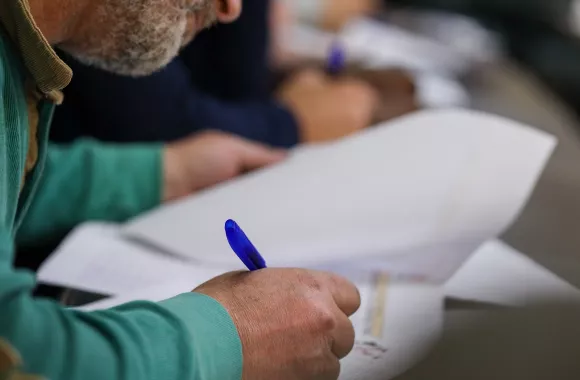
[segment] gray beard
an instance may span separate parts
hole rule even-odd
[[[167,0],[106,0],[104,5],[96,10],[90,22],[103,27],[92,34],[87,33],[80,44],[72,46],[62,45],[60,48],[81,62],[117,74],[129,76],[141,76],[148,75],[166,66],[179,52],[185,33],[187,19],[185,10],[169,7]]]

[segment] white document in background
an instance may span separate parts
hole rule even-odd
[[[425,356],[437,342],[442,332],[443,318],[443,298],[441,288],[423,283],[393,283],[387,274],[376,273],[357,280],[361,296],[361,309],[351,318],[355,327],[356,339],[355,347],[349,356],[342,360],[340,380],[385,380],[390,379],[410,368]],[[200,284],[195,277],[189,280],[181,279],[94,303],[78,309],[89,311],[109,308],[136,300],[161,301],[191,290]]]
[[[580,290],[568,283],[503,242],[497,241],[490,241],[483,245],[445,285],[445,293],[447,297],[468,301],[474,301],[506,306],[531,306],[556,303],[580,305]]]
[[[414,72],[431,73],[442,73],[446,75],[464,74],[475,61],[473,57],[460,50],[393,25],[389,25],[383,22],[366,18],[359,18],[348,23],[342,31],[337,35],[323,31],[317,28],[298,24],[294,25],[284,32],[282,41],[284,50],[289,53],[304,58],[325,61],[333,44],[338,40],[344,48],[348,60],[370,67],[398,67],[407,69]]]
[[[123,233],[195,262],[227,268],[238,267],[238,259],[232,254],[224,235],[224,222],[231,218],[239,222],[271,266],[295,266],[310,267],[355,259],[359,262],[379,258],[400,267],[407,256],[413,258],[413,266],[422,268],[421,275],[432,281],[444,282],[464,263],[472,252],[485,241],[498,235],[513,222],[526,202],[556,144],[555,137],[509,120],[466,110],[420,112],[367,130],[338,142],[298,149],[286,162],[245,176],[157,210],[125,226]],[[465,247],[457,251],[450,252],[449,247]],[[439,265],[424,265],[436,261]]]
[[[416,87],[417,100],[423,108],[434,108],[467,107],[470,101],[469,93],[454,75],[467,69],[477,58],[466,55],[453,48],[425,38],[399,28],[368,19],[361,19],[353,22],[338,36],[313,27],[296,24],[284,32],[283,49],[291,54],[304,59],[313,59],[325,62],[328,57],[328,53],[337,40],[341,41],[346,53],[347,60],[362,66],[372,68],[390,68],[395,67],[405,69],[413,76]],[[438,57],[442,57],[445,61],[434,59],[433,51]],[[450,49],[453,54],[447,54]]]
[[[349,22],[337,37],[345,47],[348,56],[357,61],[363,62],[370,67],[402,67],[414,71],[436,73],[442,73],[448,75],[458,75],[466,73],[474,62],[473,57],[456,48],[408,31],[396,26],[387,24],[383,22],[366,18],[360,18]]]

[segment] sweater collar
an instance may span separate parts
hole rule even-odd
[[[0,0],[0,22],[4,27],[15,44],[23,60],[25,65],[36,84],[37,88],[46,96],[50,98],[61,98],[60,91],[68,85],[72,78],[72,71],[58,56],[46,39],[34,21],[29,7],[28,0]]]

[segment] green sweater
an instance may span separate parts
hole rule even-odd
[[[13,269],[15,235],[23,242],[39,241],[66,230],[83,221],[94,219],[120,221],[159,204],[161,182],[161,149],[157,146],[116,147],[85,141],[66,147],[48,146],[48,130],[54,106],[46,100],[40,106],[38,132],[39,158],[35,168],[21,188],[28,142],[29,127],[24,85],[26,69],[6,36],[0,28],[0,343],[6,344],[23,359],[20,371],[55,380],[81,379],[86,380],[185,380],[189,379],[240,380],[242,367],[241,344],[235,327],[226,310],[212,298],[193,293],[184,294],[160,303],[136,302],[110,310],[88,313],[65,309],[53,301],[33,298],[31,293],[35,284],[34,274]]]

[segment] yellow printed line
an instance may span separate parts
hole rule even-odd
[[[371,334],[374,338],[381,339],[383,336],[384,323],[386,307],[386,300],[389,280],[389,276],[384,273],[380,273],[376,275],[375,284],[375,295],[374,306],[372,315],[371,330]]]

